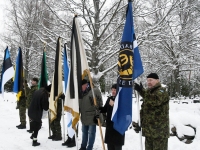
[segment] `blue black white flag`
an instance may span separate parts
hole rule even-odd
[[[11,79],[14,75],[14,69],[12,65],[11,58],[10,60],[10,55],[8,47],[5,49],[4,59],[3,62],[1,75],[0,86],[0,93],[1,91],[3,98],[4,96],[4,87],[5,83]]]

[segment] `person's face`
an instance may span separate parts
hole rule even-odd
[[[116,89],[114,88],[112,88],[111,91],[112,96],[116,96]]]
[[[159,81],[159,79],[147,78],[147,84],[148,88],[151,88],[155,86]]]
[[[82,85],[82,91],[85,91],[87,87],[88,84],[86,83]]]
[[[31,80],[31,85],[33,85],[33,86],[37,84],[37,82],[33,80]]]

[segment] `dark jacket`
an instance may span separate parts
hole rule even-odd
[[[109,105],[109,101],[112,100],[113,100],[114,102],[115,98],[116,97],[112,96],[108,98],[104,106],[99,108],[101,113],[107,113],[106,124],[105,139],[105,143],[109,144],[118,145],[124,145],[124,141],[125,135],[126,134],[122,135],[113,128],[113,122],[111,120],[112,113],[113,109],[113,107]]]
[[[26,103],[26,107],[29,108],[29,106],[33,97],[32,97],[34,92],[37,90],[38,90],[38,85],[33,85],[35,86],[31,86],[31,88],[26,91],[27,99]]]
[[[40,88],[42,89],[37,90],[33,93],[33,97],[31,101],[30,105],[28,109],[28,115],[30,119],[37,122],[41,122],[43,112],[43,108],[44,110],[48,110],[49,108],[48,93],[44,88]]]
[[[141,121],[142,131],[143,136],[153,138],[168,138],[169,136],[169,98],[166,88],[161,87],[161,86],[160,82],[153,87],[153,88],[145,90],[144,88],[141,92],[142,93],[140,93],[143,98],[143,103],[141,107],[141,111],[140,113],[141,117]]]
[[[96,114],[95,109],[95,107],[93,99],[92,91],[89,85],[87,89],[85,90],[87,91],[82,92],[82,94],[83,98],[79,100],[79,107],[81,115],[81,121],[83,125],[95,125],[94,118]],[[98,88],[94,88],[95,98],[96,96],[97,107],[102,106],[103,102],[102,103],[102,98],[101,93]]]

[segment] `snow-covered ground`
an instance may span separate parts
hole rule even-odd
[[[30,149],[49,150],[60,149],[58,150],[67,149],[71,149],[61,145],[64,141],[53,141],[48,139],[49,134],[48,127],[48,120],[45,115],[43,119],[43,124],[41,129],[38,135],[38,141],[42,144],[36,148],[32,146],[32,141],[30,138],[30,134],[24,129],[17,129],[16,127],[19,123],[19,112],[16,108],[16,99],[15,94],[9,93],[5,93],[4,99],[0,96],[0,121],[1,119],[0,126],[0,150],[25,150]],[[195,135],[194,130],[184,125],[189,124],[196,128],[196,133],[195,138],[191,144],[186,144],[182,142],[175,136],[169,138],[168,149],[171,150],[200,150],[200,104],[178,104],[170,102],[170,127],[176,126],[178,135],[180,137],[185,134],[190,135]],[[123,150],[140,150],[140,141],[139,134],[136,134],[133,129],[129,129],[126,133],[125,140],[125,145],[123,146]],[[102,150],[101,140],[99,130],[97,126],[97,133],[95,142],[94,146],[94,150]],[[137,109],[136,104],[134,99],[133,104],[133,120],[136,121],[137,119]],[[79,125],[78,146],[80,148],[81,140],[81,122]],[[103,136],[105,132],[105,128],[102,128]],[[143,145],[144,150],[144,136],[142,139]],[[73,147],[72,150],[76,150],[76,147]],[[106,101],[106,97],[104,97],[104,102]],[[63,127],[63,122],[61,119],[61,123]],[[27,128],[30,126],[27,122]]]

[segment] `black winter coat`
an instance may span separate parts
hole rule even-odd
[[[40,88],[42,89],[36,90],[33,94],[33,95],[30,105],[28,109],[28,115],[30,119],[37,122],[41,122],[42,117],[43,113],[43,109],[47,111],[49,108],[48,93],[44,88]]]
[[[112,113],[113,109],[113,107],[109,105],[109,103],[110,99],[114,101],[116,97],[112,96],[108,98],[104,106],[105,107],[99,107],[100,112],[103,113],[107,113],[106,124],[105,139],[105,143],[115,145],[117,146],[118,144],[119,146],[124,145],[124,141],[125,135],[126,134],[122,135],[117,131],[113,128],[113,122],[111,120]]]

